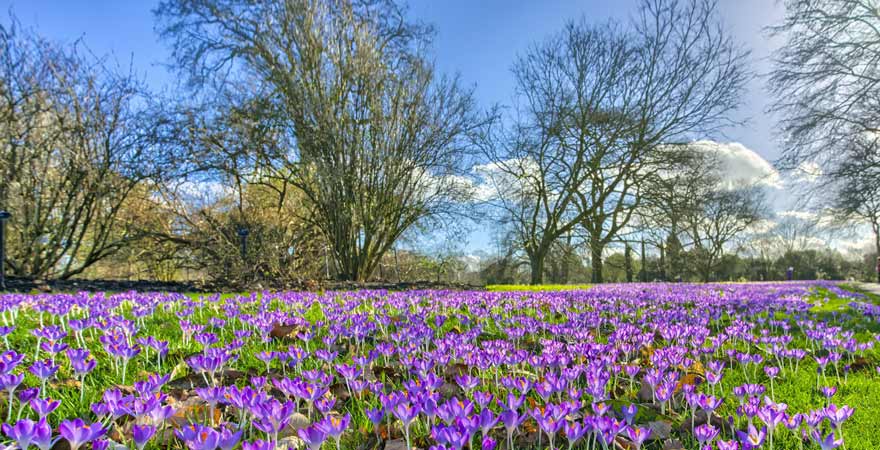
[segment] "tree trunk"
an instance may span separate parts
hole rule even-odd
[[[596,284],[603,283],[603,268],[602,253],[604,246],[596,239],[591,239],[591,245],[590,243],[591,253],[592,272],[591,281]]]
[[[647,272],[646,249],[646,244],[644,238],[641,241],[641,258],[640,256],[641,263],[640,272],[641,276],[640,277],[640,281],[647,282]]]
[[[337,277],[339,281],[344,281],[361,282],[366,281],[365,271],[360,259],[356,257],[347,257],[339,260],[340,271],[338,272]]]
[[[529,260],[531,272],[530,281],[530,285],[538,285],[543,283],[544,269],[544,262],[547,251],[546,249],[537,249],[529,255]]]
[[[701,278],[703,282],[707,283],[711,281],[712,275],[712,266],[713,264],[712,259],[708,259],[705,264],[700,270],[702,274]]]
[[[560,283],[564,284],[568,283],[569,275],[570,268],[571,256],[568,252],[564,253],[564,258],[560,276]]]
[[[626,282],[629,283],[633,282],[633,269],[631,249],[628,243],[625,245],[624,256],[625,272],[626,278]]]
[[[664,282],[668,281],[667,277],[666,262],[666,251],[665,246],[661,243],[659,247],[660,253],[660,280]]]
[[[876,256],[877,257],[875,270],[876,280],[877,283],[880,283],[880,222],[876,221],[872,221],[872,228],[874,235],[874,241]]]
[[[872,228],[874,236],[874,241],[876,256],[880,258],[880,222],[872,222]]]

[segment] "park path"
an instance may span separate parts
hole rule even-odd
[[[876,295],[880,296],[880,283],[867,283],[859,282],[855,284],[858,288]]]

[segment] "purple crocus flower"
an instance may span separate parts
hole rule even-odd
[[[494,414],[489,408],[485,408],[480,411],[479,417],[479,423],[481,431],[483,436],[487,436],[489,432],[499,421],[499,417]]]
[[[8,401],[8,405],[7,422],[11,420],[14,396],[13,397],[14,392],[23,381],[24,379],[24,374],[12,375],[14,374],[2,374],[0,377],[0,389],[7,391]]]
[[[295,404],[291,402],[282,403],[276,400],[264,402],[255,404],[249,411],[259,420],[252,423],[254,427],[270,435],[276,434],[287,425],[295,409]]]
[[[569,449],[588,432],[589,428],[584,426],[582,422],[569,422],[564,425],[563,429],[566,437],[569,443]]]
[[[60,401],[54,400],[50,398],[43,399],[35,398],[30,401],[30,405],[33,410],[38,414],[41,419],[45,417],[56,409],[60,405]]]
[[[465,392],[469,392],[476,388],[480,383],[480,379],[476,377],[467,374],[463,374],[455,377],[456,382]]]
[[[827,417],[831,423],[833,427],[837,428],[854,413],[854,409],[849,406],[838,407],[834,404],[831,404],[823,410],[825,417]]]
[[[199,425],[191,425],[174,431],[175,435],[183,441],[190,450],[215,450],[219,447],[220,433],[210,427]]]
[[[651,434],[651,430],[649,428],[635,427],[626,427],[626,433],[627,437],[634,446],[636,450],[640,449],[644,442],[649,438]]]
[[[157,430],[155,426],[151,425],[132,425],[132,431],[133,441],[135,445],[138,450],[142,450],[146,444],[155,434]]]
[[[317,424],[316,424],[327,437],[332,437],[336,442],[337,450],[340,446],[340,437],[348,426],[351,420],[350,414],[346,413],[345,416],[329,416]]]
[[[2,426],[3,433],[8,437],[16,442],[20,450],[26,450],[32,441],[37,429],[37,422],[28,419],[24,419],[18,421],[14,426],[4,423]]]
[[[275,450],[275,445],[270,441],[256,440],[252,442],[242,442],[242,450]]]
[[[77,418],[72,420],[65,420],[60,423],[58,430],[60,435],[68,441],[72,450],[77,450],[81,445],[89,442],[103,435],[106,431],[100,423],[88,424],[81,419]]]
[[[22,382],[24,378],[24,374],[20,374],[16,375],[12,374],[2,374],[0,377],[0,389],[7,391],[11,397],[13,393]]]
[[[83,376],[91,372],[96,367],[96,362],[94,359],[90,359],[90,352],[86,349],[69,349],[66,353],[71,364],[71,366],[77,376]]]
[[[40,392],[40,389],[36,387],[32,388],[29,388],[19,391],[18,396],[19,401],[23,404],[29,403],[33,399],[37,398]]]
[[[833,450],[839,447],[843,444],[843,438],[837,439],[836,440],[834,432],[830,433],[824,439],[818,430],[812,430],[810,435],[816,443],[820,446],[821,450]]]
[[[418,415],[421,410],[412,404],[408,402],[401,402],[394,406],[392,413],[405,424],[403,426],[407,426],[413,422]]]
[[[830,398],[834,396],[835,395],[837,391],[837,387],[829,386],[825,386],[820,389],[821,394],[826,398]]]
[[[2,363],[3,373],[8,373],[18,366],[24,358],[24,355],[20,354],[13,350],[9,350],[0,355],[0,365]]]
[[[716,443],[718,450],[739,450],[739,443],[734,440],[726,441],[720,440]]]
[[[511,433],[517,429],[529,416],[525,414],[521,414],[515,410],[508,409],[499,414],[499,418],[500,420],[508,431],[508,433]]]
[[[41,418],[36,424],[35,431],[32,437],[32,444],[36,446],[41,450],[50,450],[58,439],[53,437],[52,429],[45,418]]]
[[[699,401],[699,407],[708,413],[715,411],[723,402],[723,398],[721,398],[709,395],[701,395]]]
[[[409,428],[412,423],[418,416],[420,412],[420,408],[417,407],[408,402],[404,401],[399,403],[393,408],[392,413],[402,421],[404,426],[404,433],[408,449],[412,448],[410,440]]]
[[[383,408],[379,407],[374,409],[372,408],[366,409],[365,413],[368,419],[371,423],[374,431],[377,437],[379,433],[379,427],[385,416],[385,412]]]
[[[335,398],[329,398],[325,396],[314,402],[315,406],[323,415],[327,415],[332,409],[335,406],[336,400]]]
[[[711,425],[707,423],[699,426],[694,429],[694,436],[701,445],[714,440],[719,434],[720,430]]]
[[[637,405],[633,404],[629,404],[621,408],[621,412],[625,421],[629,425],[631,425],[638,411]]]
[[[309,450],[319,450],[321,446],[327,437],[325,432],[319,427],[315,425],[313,425],[297,431],[298,436],[304,441]]]
[[[47,379],[53,376],[60,367],[56,365],[50,360],[39,360],[29,367],[29,371],[41,380],[41,392],[45,392],[46,383]]]
[[[432,435],[439,443],[451,445],[455,449],[462,449],[467,444],[469,437],[465,430],[457,424],[447,426],[439,425],[434,427],[432,430]]]
[[[753,425],[749,424],[747,433],[738,429],[736,433],[740,441],[750,448],[759,448],[763,443],[767,434],[766,426],[760,430],[757,430]]]
[[[494,396],[490,393],[481,391],[474,391],[473,394],[474,399],[481,409],[486,407],[492,400]]]
[[[226,392],[225,388],[221,387],[207,387],[205,388],[196,388],[195,391],[198,396],[207,402],[210,406],[215,407],[216,405],[225,401],[224,395]]]
[[[241,430],[234,432],[228,428],[224,427],[220,430],[218,442],[218,447],[222,450],[230,450],[235,447],[240,440],[243,432]]]
[[[60,366],[55,365],[51,360],[45,359],[47,360],[39,360],[35,362],[30,366],[29,371],[37,377],[42,380],[47,379],[51,377],[56,373]]]
[[[56,342],[48,341],[41,344],[41,349],[45,351],[51,355],[53,359],[59,353],[65,350],[69,347],[66,343],[60,342]]]

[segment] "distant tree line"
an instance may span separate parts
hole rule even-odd
[[[229,284],[330,278],[355,281],[424,279],[467,282],[541,282],[780,279],[790,264],[799,278],[863,277],[865,263],[811,248],[819,232],[799,224],[788,227],[771,215],[761,187],[745,180],[728,180],[718,156],[697,142],[733,125],[750,74],[746,51],[724,30],[714,0],[643,0],[630,21],[593,23],[581,18],[527,49],[511,64],[516,83],[511,107],[477,105],[473,88],[437,71],[431,52],[432,27],[408,19],[406,9],[394,0],[163,0],[155,10],[159,38],[171,48],[171,66],[182,83],[167,92],[151,92],[131,69],[88,51],[83,42],[56,44],[21,26],[14,16],[0,30],[0,207],[10,211],[7,264],[12,275],[31,278],[127,277],[169,280],[202,278]],[[822,36],[810,32],[803,41],[792,40],[779,55],[772,83],[792,143],[783,161],[794,167],[822,152],[816,138],[831,127],[845,134],[824,142],[853,157],[825,162],[837,222],[867,221],[880,237],[880,197],[876,197],[873,97],[848,96],[854,107],[841,110],[831,89],[846,73],[827,54]],[[474,258],[462,252],[467,223],[493,230],[497,251]],[[778,32],[795,32],[827,18],[800,14],[821,1],[786,1],[789,16]],[[865,52],[874,47],[853,43],[861,73],[873,78]],[[819,60],[833,69],[807,77],[793,68]],[[853,2],[834,16],[866,14]],[[864,79],[864,91],[873,94],[874,82]]]

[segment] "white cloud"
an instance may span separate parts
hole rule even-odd
[[[792,178],[797,182],[810,183],[814,183],[823,175],[823,171],[817,162],[806,161],[799,164],[792,175]]]
[[[727,188],[732,188],[756,185],[779,189],[783,188],[782,178],[777,170],[767,161],[754,151],[739,143],[723,143],[707,140],[702,140],[691,143],[694,149],[708,153],[717,160],[721,169],[723,185]]]
[[[708,140],[702,140],[691,143],[694,150],[708,153],[718,164],[721,177],[721,189],[728,189],[755,185],[779,189],[784,188],[780,174],[769,162],[752,150],[739,143],[721,143]],[[475,196],[478,200],[485,201],[501,197],[512,198],[530,190],[523,180],[540,171],[536,162],[530,159],[510,159],[500,162],[491,162],[474,166],[471,172],[479,181],[474,188]]]
[[[814,221],[817,219],[817,215],[813,212],[806,211],[790,210],[777,212],[777,215],[783,217],[789,217],[805,221]]]
[[[815,225],[819,230],[830,230],[839,225],[833,213],[828,210],[821,210],[817,212],[812,211],[794,210],[786,210],[782,211],[776,212],[777,217],[784,219],[792,219],[797,220]]]
[[[177,185],[177,192],[187,197],[202,199],[212,202],[224,196],[233,194],[234,190],[231,186],[215,181],[195,181],[187,180]]]
[[[485,201],[499,198],[515,198],[522,195],[526,192],[530,192],[528,181],[541,171],[538,165],[534,160],[527,158],[513,158],[499,162],[491,162],[474,166],[472,172],[481,182],[475,187],[475,196],[478,200]]]
[[[459,260],[466,266],[466,270],[472,272],[479,271],[482,259],[479,255],[473,254],[468,254],[460,257]]]
[[[874,243],[873,237],[869,231],[868,232],[862,233],[848,239],[837,239],[834,245],[843,253],[854,256],[859,256],[873,251]]]
[[[777,225],[775,221],[767,219],[763,219],[757,221],[750,226],[747,232],[751,234],[756,235],[767,233],[773,230]]]

